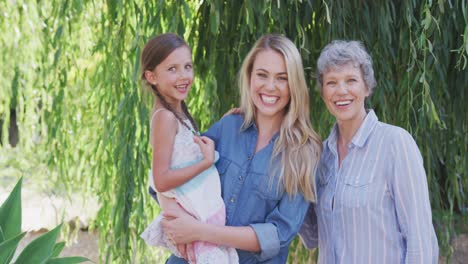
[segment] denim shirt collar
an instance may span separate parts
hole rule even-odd
[[[378,122],[378,119],[373,109],[369,109],[367,114],[363,122],[356,133],[348,146],[352,145],[360,148],[364,147],[365,144],[372,132],[374,128]],[[332,131],[327,139],[327,145],[330,150],[336,151],[338,137],[338,126],[335,122],[335,124]]]
[[[249,124],[248,124],[244,131],[250,133],[251,133],[255,132],[256,135],[258,135],[258,129],[254,121],[253,121]],[[279,131],[275,133],[274,134],[269,142],[274,142],[279,136],[280,131]]]

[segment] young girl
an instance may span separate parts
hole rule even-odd
[[[228,115],[213,125],[205,135],[213,139],[220,157],[216,165],[221,178],[223,194],[226,207],[227,222],[225,226],[218,226],[196,220],[185,214],[168,210],[163,214],[176,218],[162,220],[163,229],[178,243],[189,243],[193,241],[203,241],[237,248],[240,263],[263,263],[282,264],[287,262],[289,245],[296,235],[302,223],[309,205],[308,201],[315,201],[315,179],[314,174],[321,152],[321,140],[311,127],[309,112],[309,96],[300,54],[293,42],[281,35],[265,35],[259,39],[244,60],[239,76],[239,84],[241,100],[240,107],[242,115]],[[172,255],[166,263],[171,264],[187,263],[182,259]]]
[[[215,159],[214,144],[208,137],[198,136],[197,128],[184,103],[193,81],[193,68],[190,48],[183,39],[172,33],[160,35],[150,40],[146,45],[142,53],[142,78],[156,95],[153,115],[150,122],[151,132],[150,142],[153,148],[152,171],[149,178],[151,188],[157,191],[158,200],[163,211],[168,210],[185,211],[200,221],[217,225],[225,225],[225,208],[221,194],[221,187],[218,173],[213,164]],[[191,247],[187,247],[187,255],[191,256],[192,262],[201,263],[238,263],[238,259],[235,249],[219,247],[209,243],[197,242]],[[149,245],[166,247],[173,253],[180,256],[175,244],[162,230],[160,223],[162,218],[161,213],[147,228],[141,236]]]

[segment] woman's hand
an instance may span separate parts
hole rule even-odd
[[[199,240],[198,232],[202,223],[193,217],[189,215],[174,211],[167,211],[163,213],[164,218],[161,223],[165,234],[166,234],[171,241],[177,245],[182,244],[187,244]]]
[[[163,210],[164,211],[179,212],[179,215],[183,215],[185,214],[189,216],[191,216],[185,209],[181,207],[179,203],[173,198],[169,198],[165,196],[158,193],[158,199],[160,203],[160,205]],[[168,238],[171,242],[177,249],[177,250],[183,258],[187,260],[191,260],[191,255],[193,255],[193,249],[193,245],[189,244],[177,244],[171,240],[169,236],[167,236]],[[167,220],[170,220],[175,219],[174,217],[168,217]],[[191,261],[195,264],[197,262]],[[191,251],[188,250],[192,249]]]
[[[231,109],[222,116],[224,117],[231,114],[242,114],[242,112],[240,108],[236,107],[237,108],[233,108]]]
[[[164,232],[170,241],[174,244],[186,244],[198,241],[203,241],[217,245],[221,245],[259,253],[261,249],[256,233],[252,226],[232,226],[216,225],[202,222],[194,218],[193,216],[178,212],[166,210],[163,214],[164,218],[161,223]],[[191,257],[189,247],[186,247],[189,260]],[[168,218],[172,218],[174,220],[169,220]]]
[[[190,263],[196,263],[196,257],[194,253],[194,250],[193,243],[188,243],[190,244],[176,244],[177,249],[182,257]]]
[[[209,138],[205,136],[194,136],[194,142],[199,145],[201,151],[203,156],[204,157],[202,162],[204,162],[206,166],[206,169],[210,167],[214,162],[215,157],[214,146],[214,141]]]

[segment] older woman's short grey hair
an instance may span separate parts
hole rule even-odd
[[[358,66],[360,67],[364,81],[370,94],[371,94],[376,85],[372,63],[372,59],[361,42],[355,41],[351,41],[335,40],[328,44],[322,51],[317,62],[317,74],[320,90],[322,90],[323,84],[323,77],[326,72],[331,69],[350,63],[357,67]]]

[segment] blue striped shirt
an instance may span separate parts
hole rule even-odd
[[[300,233],[304,242],[309,248],[319,246],[319,262],[328,264],[337,263],[438,263],[438,248],[437,239],[433,228],[427,181],[422,158],[416,143],[408,132],[401,128],[380,122],[374,112],[371,110],[348,146],[348,153],[339,168],[337,149],[337,125],[324,143],[324,149],[317,172],[317,188],[318,200],[316,205],[310,207]]]

